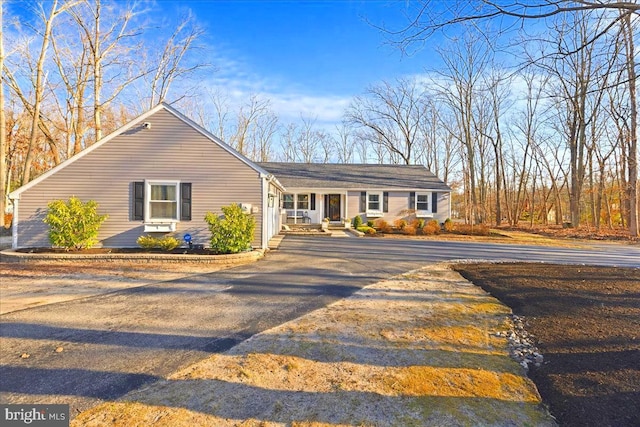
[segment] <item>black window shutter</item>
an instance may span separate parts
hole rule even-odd
[[[316,193],[311,193],[310,198],[311,199],[310,204],[310,210],[315,210],[316,208]]]
[[[360,207],[359,211],[362,212],[366,212],[367,208],[367,193],[365,192],[361,192],[360,199]]]
[[[383,212],[388,212],[388,192],[383,192]]]
[[[410,192],[409,195],[409,209],[414,210],[412,209],[416,209],[415,201],[416,193],[414,192]]]
[[[192,216],[191,214],[192,202],[192,183],[181,183],[180,186],[181,205],[180,212],[180,219],[184,221],[190,221]]]
[[[437,204],[438,194],[437,192],[433,192],[432,195],[432,213],[437,213]]]
[[[133,182],[133,211],[132,220],[144,220],[144,192],[145,182]]]

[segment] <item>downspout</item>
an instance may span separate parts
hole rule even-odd
[[[13,202],[13,206],[12,229],[12,249],[18,249],[18,236],[19,214],[19,196],[16,197],[11,199]]]
[[[262,209],[260,214],[262,219],[261,234],[261,249],[266,250],[268,247],[268,240],[267,231],[269,219],[268,217],[268,198],[269,176],[261,175],[262,191]]]

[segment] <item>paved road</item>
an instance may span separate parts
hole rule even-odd
[[[211,353],[225,350],[256,333],[265,330],[351,294],[358,289],[381,279],[438,261],[464,259],[519,260],[640,267],[640,248],[632,246],[602,245],[589,250],[458,242],[445,242],[374,238],[357,238],[287,237],[279,249],[257,263],[210,274],[197,275],[99,296],[44,306],[0,316],[0,403],[71,403],[73,414],[105,399],[114,399],[154,381]],[[29,358],[20,358],[23,353],[29,354]]]

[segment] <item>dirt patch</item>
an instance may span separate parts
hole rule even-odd
[[[539,367],[532,366],[529,374],[536,384],[544,401],[563,426],[640,426],[640,320],[640,269],[517,263],[504,264],[461,264],[454,267],[461,274],[495,296],[513,309],[514,313],[526,317],[526,330],[535,336],[537,345],[544,357],[544,363]]]
[[[213,355],[143,390],[130,393],[117,401],[109,402],[79,414],[71,424],[75,426],[192,426],[197,425],[236,426],[340,426],[353,425],[376,426],[469,425],[505,426],[522,425],[551,426],[556,425],[542,405],[537,391],[519,364],[509,357],[506,339],[500,334],[510,328],[510,309],[444,266],[438,265],[415,271],[368,286],[350,297],[255,336],[224,353]]]

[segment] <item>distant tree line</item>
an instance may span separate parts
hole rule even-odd
[[[249,95],[241,106],[231,102],[230,94],[215,88],[196,88],[196,77],[213,71],[216,65],[205,62],[203,31],[188,14],[175,21],[159,23],[146,20],[144,10],[109,0],[41,1],[32,21],[17,26],[5,19],[3,39],[8,49],[0,48],[3,85],[2,101],[2,186],[3,194],[83,150],[136,115],[162,101],[176,103],[179,109],[250,159],[260,161],[422,164],[456,189],[453,211],[467,222],[491,224],[547,223],[628,228],[631,235],[638,236],[636,49],[638,6],[633,2],[615,2],[616,7],[601,7],[599,2],[541,0],[525,9],[503,8],[498,1],[472,0],[444,2],[409,2],[415,16],[402,31],[384,30],[391,40],[405,50],[453,24],[459,29],[437,52],[444,65],[436,69],[416,70],[415,76],[375,83],[351,102],[338,126],[325,126],[312,116],[285,123],[278,117],[269,98],[259,94]],[[533,35],[518,31],[507,47],[497,44],[506,30],[490,25],[500,13],[514,22],[531,19],[544,20],[543,30]]]

